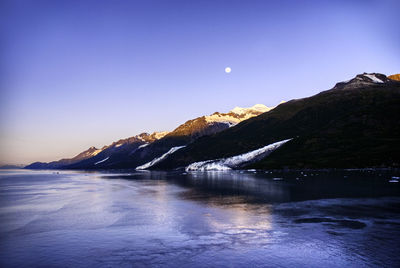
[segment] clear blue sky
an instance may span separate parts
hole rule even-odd
[[[399,1],[251,1],[186,0],[182,1],[132,1],[110,0],[106,1],[38,0],[33,1],[3,0],[0,5],[1,44],[0,49],[0,164],[46,161],[72,156],[93,145],[100,147],[113,141],[143,132],[170,130],[189,119],[218,111],[225,112],[236,106],[250,106],[259,102],[271,107],[281,101],[308,96],[330,88],[337,82],[348,79],[361,72],[378,72],[389,74],[400,72],[400,36]],[[229,75],[223,71],[228,65],[233,69]]]

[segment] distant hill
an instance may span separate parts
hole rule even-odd
[[[80,153],[74,157],[72,158],[61,159],[61,160],[49,162],[50,163],[40,162],[35,162],[25,167],[25,168],[30,169],[56,169],[62,167],[62,166],[74,163],[88,158],[94,156],[102,150],[100,150],[94,147],[90,147],[90,148]]]
[[[0,169],[21,169],[25,167],[22,165],[2,165],[1,167],[0,165]]]

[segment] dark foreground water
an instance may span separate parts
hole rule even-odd
[[[362,171],[287,173],[243,172],[186,173],[136,172],[128,174],[39,171],[0,171],[0,267],[113,267],[351,267],[400,267],[400,185],[394,172]]]

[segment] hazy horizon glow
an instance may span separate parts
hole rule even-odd
[[[0,164],[26,164],[36,161],[49,161],[72,156],[92,146],[101,147],[119,139],[145,132],[171,130],[190,119],[217,111],[226,112],[237,106],[248,107],[260,102],[271,107],[282,101],[309,96],[333,87],[336,82],[345,80],[364,72],[379,72],[387,75],[400,72],[400,38],[398,12],[400,5],[398,1],[153,1],[96,1],[4,0],[0,8],[1,51],[0,75],[1,79],[0,104]],[[227,66],[233,69],[228,75],[224,70]]]

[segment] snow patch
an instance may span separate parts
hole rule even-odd
[[[238,123],[228,122],[221,122],[226,124],[230,127],[232,127],[236,125]]]
[[[136,167],[136,170],[143,170],[148,168],[162,161],[168,157],[171,154],[184,147],[186,146],[178,146],[176,147],[172,147],[170,150],[159,157],[154,159],[151,161],[140,166]]]
[[[222,159],[210,160],[192,163],[186,167],[186,171],[198,171],[221,170],[229,170],[240,166],[244,164],[259,160],[278,148],[292,139],[287,139],[282,141],[276,142],[258,149],[239,155],[227,158]]]
[[[103,149],[98,149],[94,151],[89,155],[94,156],[101,152],[102,150]]]
[[[93,164],[96,165],[102,163],[108,160],[110,158],[108,157],[95,163]]]
[[[207,123],[212,123],[216,122],[230,124],[230,126],[233,125],[235,125],[240,122],[251,117],[251,116],[244,118],[238,118],[230,115],[224,114],[212,114],[214,115],[205,116],[205,121],[206,119]]]
[[[229,112],[230,113],[215,113],[211,115],[207,116],[205,116],[205,120],[209,123],[220,122],[229,124],[230,127],[235,125],[243,121],[258,115],[271,110],[276,107],[268,107],[262,104],[257,104],[253,106],[248,108],[236,107]]]
[[[369,78],[370,79],[375,83],[385,83],[380,79],[375,76],[376,75],[368,74],[364,74],[364,76]]]
[[[171,132],[167,131],[163,131],[161,132],[155,132],[151,135],[154,135],[154,138],[158,140],[159,139],[163,138],[165,136]]]
[[[236,107],[229,112],[231,112],[239,115],[248,113],[252,111],[255,111],[263,113],[268,111],[272,109],[262,104],[255,104],[254,106],[246,108],[238,107]]]
[[[147,143],[145,144],[141,145],[137,148],[143,148],[149,145],[149,143]]]

